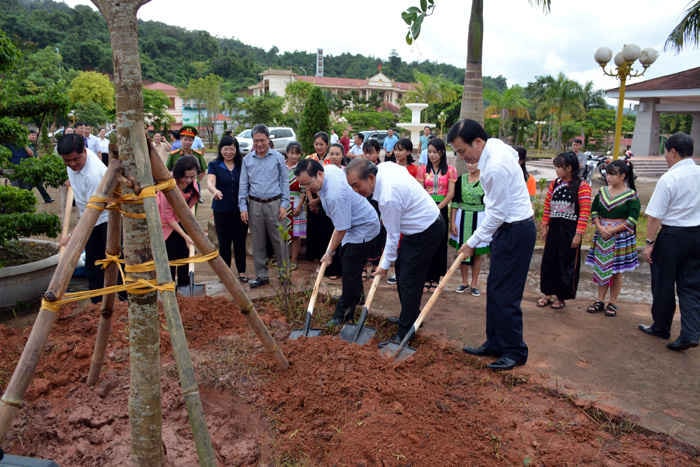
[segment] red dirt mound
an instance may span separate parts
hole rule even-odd
[[[181,311],[195,366],[211,436],[221,465],[244,465],[298,463],[314,465],[466,465],[511,464],[700,465],[696,451],[665,436],[639,432],[631,422],[606,418],[605,414],[577,407],[572,401],[545,390],[524,373],[495,374],[483,368],[482,362],[452,350],[453,346],[429,339],[421,339],[414,357],[397,365],[379,355],[375,345],[356,346],[330,336],[292,341],[284,340],[291,327],[280,313],[264,303],[259,306],[260,314],[279,341],[292,365],[288,371],[278,371],[238,311],[226,299],[205,297],[180,299]],[[128,386],[128,335],[125,305],[119,305],[115,314],[113,332],[101,380],[94,389],[85,385],[98,314],[96,306],[78,306],[65,310],[53,330],[27,397],[27,401],[3,447],[10,453],[54,459],[62,465],[124,465],[129,459]],[[162,344],[163,439],[169,465],[188,466],[197,464],[166,329],[163,325]],[[4,389],[30,330],[0,325],[0,387]]]

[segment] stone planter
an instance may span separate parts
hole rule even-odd
[[[58,254],[55,254],[47,258],[17,266],[12,266],[0,268],[0,308],[6,308],[13,307],[19,302],[31,302],[40,299],[46,289],[58,263]],[[32,242],[50,244],[57,246],[55,242],[31,239]]]

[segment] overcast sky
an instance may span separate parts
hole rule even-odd
[[[419,0],[255,0],[251,1],[181,0],[153,0],[140,9],[139,19],[159,21],[189,29],[205,30],[217,37],[238,39],[244,43],[268,50],[275,45],[282,51],[300,50],[312,53],[323,47],[325,54],[357,53],[386,59],[393,49],[406,61],[429,60],[465,67],[467,27],[471,2],[464,0],[438,0],[434,14],[424,22],[421,35],[412,47],[405,44],[404,37],[407,29],[399,14],[408,7],[419,4]],[[689,5],[690,0],[552,0],[552,12],[546,16],[539,7],[525,0],[486,0],[484,4],[484,41],[483,74],[491,76],[505,75],[509,84],[526,84],[539,75],[556,75],[560,72],[581,83],[592,80],[597,88],[607,89],[618,86],[615,79],[604,75],[593,59],[593,53],[600,46],[608,46],[616,53],[624,43],[635,43],[643,48],[654,47],[661,55],[642,78],[631,79],[631,83],[700,66],[700,49],[696,48],[678,54],[663,50],[665,39]],[[88,0],[67,0],[68,5],[91,4]],[[314,65],[312,61],[307,69],[311,75]]]

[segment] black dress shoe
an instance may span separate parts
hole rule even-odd
[[[398,325],[399,323],[399,317],[394,316],[386,318],[386,321],[390,323],[391,324]]]
[[[646,334],[664,339],[668,339],[670,337],[670,333],[665,333],[656,329],[651,325],[648,326],[643,324],[639,324],[638,329]]]
[[[496,351],[489,348],[485,345],[482,345],[478,347],[473,347],[467,346],[463,347],[463,351],[468,354],[478,356],[483,356],[500,357],[501,353]]]
[[[667,348],[674,351],[683,351],[690,348],[698,346],[698,342],[689,341],[680,337],[672,342],[667,344]]]
[[[253,280],[248,282],[248,286],[249,285],[251,289],[255,288],[269,284],[269,279],[267,278],[257,278]]]
[[[403,338],[398,335],[399,334],[394,334],[390,339],[380,342],[378,345],[379,348],[382,348],[390,344],[400,345],[403,339]]]
[[[504,356],[492,363],[486,366],[494,371],[500,371],[513,369],[515,366],[519,366],[524,364],[524,362],[519,362],[509,357]]]

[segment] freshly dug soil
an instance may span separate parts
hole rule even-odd
[[[269,303],[259,303],[257,308],[292,364],[289,370],[279,371],[235,307],[221,297],[180,298],[181,311],[195,366],[209,429],[221,465],[520,465],[700,465],[697,451],[664,435],[642,432],[632,422],[615,418],[545,389],[530,375],[517,371],[498,375],[484,368],[483,361],[463,355],[453,344],[420,337],[414,357],[397,365],[378,354],[376,345],[356,346],[333,336],[288,341],[287,334],[300,323],[291,323]],[[26,399],[27,403],[2,446],[9,453],[55,459],[60,465],[115,466],[129,464],[127,306],[118,304],[107,358],[99,384],[92,389],[85,384],[99,311],[96,306],[80,304],[65,309],[53,330]],[[170,466],[196,466],[196,458],[168,335],[164,324],[161,333],[162,359],[163,441]],[[4,390],[31,328],[0,325],[0,387]],[[391,331],[383,323],[374,323],[382,336]],[[329,313],[329,303],[320,301],[326,308],[317,322]]]
[[[55,245],[45,243],[41,243],[29,241],[12,241],[4,246],[0,246],[0,267],[14,266],[47,258],[57,253],[58,250]]]

